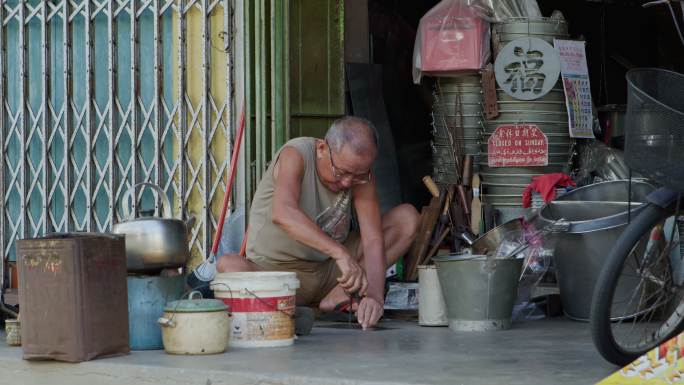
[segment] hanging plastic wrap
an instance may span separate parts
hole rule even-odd
[[[413,60],[413,77],[416,84],[420,83],[422,75],[448,76],[471,71],[476,71],[484,67],[490,59],[490,25],[487,19],[487,15],[482,13],[476,8],[468,5],[468,0],[443,0],[429,11],[421,18],[415,42]]]
[[[533,320],[544,318],[544,314],[533,301],[535,291],[545,276],[552,268],[553,247],[550,243],[550,238],[545,236],[548,231],[536,230],[532,224],[523,223],[524,231],[515,231],[507,233],[495,252],[495,256],[500,258],[507,257],[512,257],[523,259],[523,266],[518,287],[518,294],[514,307],[512,319],[514,322],[526,320]],[[518,252],[515,256],[510,255],[523,246],[527,247],[523,250]]]

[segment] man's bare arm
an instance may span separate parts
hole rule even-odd
[[[354,187],[353,199],[360,227],[361,238],[363,250],[364,262],[364,266],[369,283],[368,293],[380,302],[384,298],[384,292],[386,263],[383,234],[380,209],[376,193],[376,184],[375,177],[368,183]]]
[[[380,208],[377,200],[375,178],[368,183],[354,188],[354,202],[359,221],[363,251],[363,258],[365,271],[368,281],[368,295],[362,299],[358,307],[357,318],[364,329],[375,326],[383,314],[385,276],[386,262]]]
[[[335,259],[343,275],[338,279],[343,288],[351,292],[355,292],[361,289],[365,289],[366,282],[361,268],[351,257],[345,247],[333,239],[320,229],[316,223],[299,208],[299,200],[301,192],[301,182],[304,172],[304,160],[299,152],[295,148],[285,147],[281,152],[274,169],[275,184],[272,211],[272,221],[287,233],[290,237]]]

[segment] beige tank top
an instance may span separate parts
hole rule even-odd
[[[280,228],[272,222],[272,205],[275,183],[273,173],[276,162],[282,149],[280,149],[259,184],[252,201],[249,220],[249,229],[246,252],[249,259],[263,257],[278,261],[293,261],[297,260],[318,261],[325,261],[330,257],[293,239]],[[333,193],[322,184],[318,176],[316,166],[316,154],[315,139],[308,137],[294,138],[286,143],[283,148],[288,146],[296,149],[304,159],[304,174],[302,178],[299,205],[300,209],[310,218],[326,233],[340,243],[344,242],[349,234],[351,223],[351,190],[344,191],[339,193]],[[288,167],[282,163],[280,167]]]

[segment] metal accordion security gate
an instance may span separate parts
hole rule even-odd
[[[115,222],[122,221],[121,199],[125,191],[137,182],[150,182],[160,185],[172,203],[174,216],[181,219],[195,214],[197,222],[191,233],[191,247],[195,262],[209,250],[226,187],[223,176],[230,158],[233,111],[231,92],[232,0],[64,0],[38,1],[0,0],[0,215],[0,248],[3,258],[15,259],[15,240],[54,232],[83,231],[107,232]],[[135,210],[156,208],[160,202],[151,191],[139,191]]]

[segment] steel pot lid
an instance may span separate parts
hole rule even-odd
[[[183,299],[169,302],[164,309],[164,312],[177,313],[188,313],[211,312],[227,311],[230,308],[223,301],[215,299],[202,299],[200,292],[195,291],[190,294],[188,299]]]

